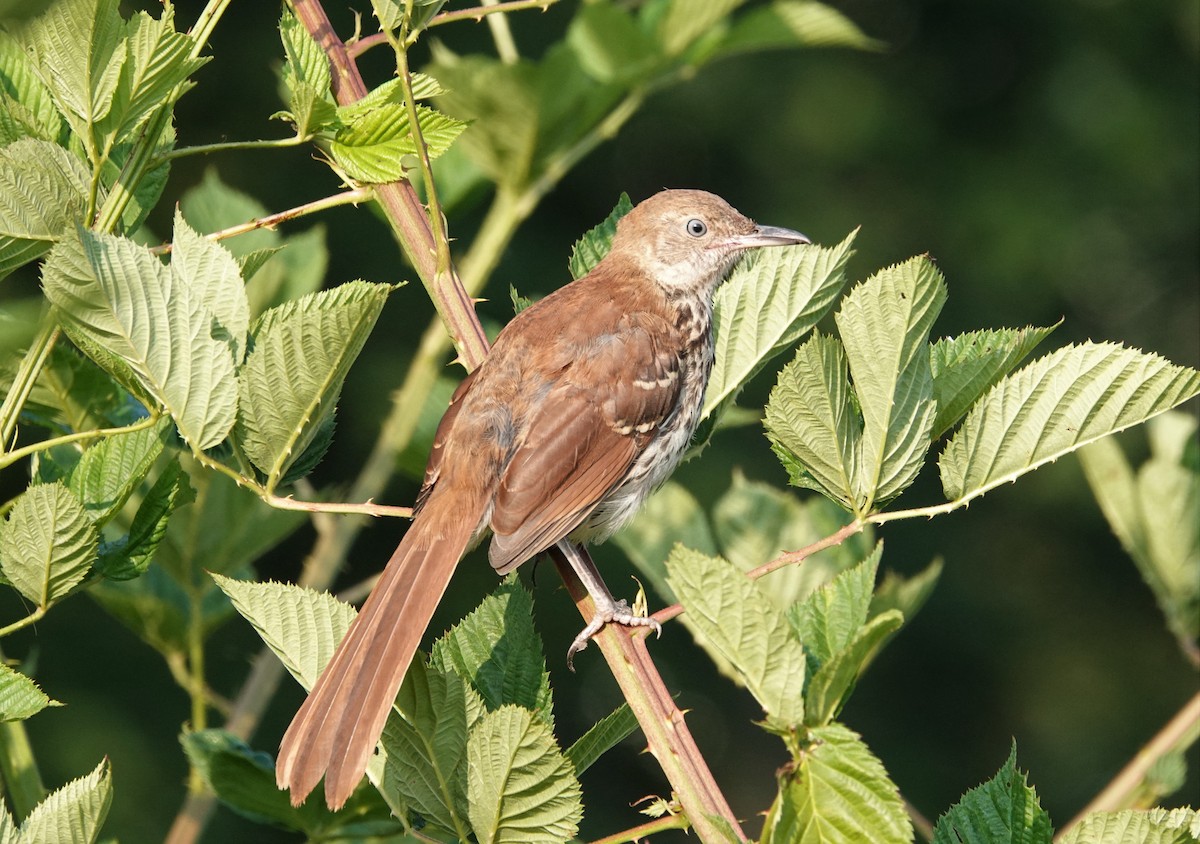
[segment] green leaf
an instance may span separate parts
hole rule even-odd
[[[144,409],[105,372],[89,359],[81,355],[69,343],[56,343],[46,364],[42,369],[23,412],[37,414],[39,423],[63,433],[75,433],[131,424],[145,413]]]
[[[707,417],[732,401],[745,384],[773,358],[796,344],[830,308],[845,282],[845,266],[852,254],[856,230],[835,247],[794,246],[758,250],[736,267],[730,277],[718,290],[714,299],[715,360],[705,396],[702,418]]]
[[[114,94],[112,111],[95,129],[104,138],[129,139],[152,113],[176,95],[175,89],[184,83],[190,75],[210,59],[189,57],[195,41],[189,36],[175,31],[173,8],[168,5],[158,20],[143,12],[138,12],[127,22],[123,44],[126,54]]]
[[[836,339],[817,332],[797,350],[796,358],[780,372],[765,409],[764,424],[773,449],[787,468],[791,484],[820,492],[849,511],[862,514],[869,507],[870,491],[862,486],[861,461],[863,426],[849,381],[848,365],[843,347]]]
[[[665,14],[658,23],[657,34],[664,51],[672,56],[682,53],[698,39],[710,32],[747,0],[671,0]]]
[[[846,47],[869,50],[883,49],[883,42],[867,37],[852,20],[831,6],[810,0],[775,0],[771,5],[756,8],[739,17],[712,50],[709,58],[724,57],[747,52],[774,49],[791,49],[809,47]]]
[[[580,7],[573,18],[567,32],[567,41],[588,74],[600,82],[619,82],[630,85],[648,74],[661,60],[657,44],[628,11],[611,2],[593,2]]]
[[[24,35],[39,77],[49,90],[59,110],[69,121],[75,134],[83,141],[94,161],[100,160],[97,140],[92,129],[103,121],[116,101],[127,50],[124,34],[125,25],[119,14],[117,0],[63,0],[51,5],[44,14],[32,21]]]
[[[677,546],[667,561],[670,584],[694,623],[716,650],[741,673],[749,690],[772,718],[789,725],[800,724],[803,719],[803,693],[805,673],[805,655],[782,612],[776,608],[763,590],[726,561]]]
[[[1026,776],[1016,768],[1016,749],[1015,742],[1007,760],[995,777],[967,793],[937,821],[933,844],[1000,844],[1005,841],[1014,844],[1051,844],[1052,830],[1049,815],[1041,808],[1036,792],[1026,781]]]
[[[82,581],[96,557],[98,540],[97,530],[77,498],[60,482],[32,486],[19,496],[0,529],[0,572],[26,598],[40,608],[46,608],[68,593]]]
[[[389,293],[391,286],[355,281],[284,304],[265,313],[253,327],[253,346],[239,379],[240,401],[237,437],[250,460],[266,475],[268,488],[273,488],[315,439],[332,412],[347,373],[370,332]]]
[[[942,559],[935,559],[922,571],[908,578],[899,575],[894,571],[887,571],[876,589],[871,601],[869,617],[873,618],[893,609],[899,610],[907,622],[911,620],[928,599],[936,586],[943,568]]]
[[[240,365],[245,354],[247,334],[250,322],[249,308],[239,265],[230,253],[219,243],[202,236],[190,227],[177,208],[174,221],[171,269],[176,280],[198,291],[202,302],[215,317],[217,327],[212,332],[214,337],[225,340],[235,363]]]
[[[102,526],[113,518],[141,483],[162,452],[170,434],[170,426],[167,420],[161,419],[153,426],[136,431],[109,436],[86,449],[68,478],[67,484],[97,526]]]
[[[77,237],[58,243],[44,269],[43,284],[48,298],[62,310],[64,327],[85,351],[120,379],[129,372],[113,365],[110,357],[95,358],[97,348],[119,357],[149,395],[171,414],[184,438],[196,449],[207,449],[221,442],[232,428],[236,416],[237,390],[229,342],[232,326],[222,326],[206,303],[210,284],[218,290],[228,289],[209,274],[185,281],[178,272],[166,268],[148,250],[127,239],[80,230]]]
[[[596,723],[565,751],[566,758],[570,761],[577,776],[585,771],[606,752],[628,737],[640,727],[635,715],[627,703],[623,704]]]
[[[27,676],[0,662],[0,721],[15,721],[27,719],[48,707],[63,705],[50,698]]]
[[[815,590],[789,610],[788,617],[807,653],[809,671],[815,671],[836,654],[846,648],[867,620],[879,562],[882,554],[883,543],[879,542],[868,557],[856,566],[840,573],[831,581]]]
[[[1020,329],[996,329],[971,332],[932,343],[930,357],[937,412],[933,427],[933,438],[939,437],[957,423],[984,392],[1009,373],[1023,360],[1056,328],[1057,325],[1039,328],[1030,326]]]
[[[288,793],[276,786],[273,761],[268,754],[253,750],[230,732],[218,728],[184,733],[180,738],[188,761],[204,782],[221,801],[240,815],[258,823],[273,823],[312,833],[332,824],[334,817],[320,799],[308,800],[299,807],[292,807]]]
[[[388,103],[371,110],[339,129],[329,146],[331,156],[353,179],[369,183],[384,183],[404,178],[406,173],[402,158],[417,153],[406,106]],[[464,129],[466,124],[425,106],[417,106],[417,113],[420,130],[430,157],[435,158],[445,151]]]
[[[0,149],[0,277],[46,253],[71,225],[82,219],[86,209],[88,176],[80,162],[63,148],[44,140],[22,139]]]
[[[532,844],[561,842],[570,839],[576,834],[582,811],[580,786],[570,764],[558,748],[549,727],[527,710],[514,706],[506,706],[485,715],[472,729],[468,742],[468,790],[471,825],[480,844]]]
[[[280,35],[286,58],[282,73],[285,83],[290,90],[298,83],[304,83],[310,86],[319,94],[323,96],[329,92],[331,85],[331,74],[328,57],[306,28],[300,23],[291,11],[285,9],[279,24]]]
[[[1185,413],[1167,412],[1150,421],[1148,428],[1151,435],[1151,457],[1135,473],[1113,437],[1100,440],[1080,449],[1079,456],[1090,486],[1112,530],[1155,595],[1172,632],[1191,653],[1197,651],[1197,639],[1200,635],[1200,472],[1184,464],[1186,444],[1194,441],[1197,424],[1195,418]]]
[[[919,257],[881,271],[853,289],[844,300],[836,318],[864,422],[859,464],[859,487],[866,495],[864,511],[879,507],[898,496],[917,477],[929,447],[936,408],[933,399],[933,384],[928,345],[928,334],[947,297],[943,277],[928,257]]]
[[[574,245],[568,264],[569,271],[575,280],[589,273],[611,249],[612,241],[615,236],[618,221],[634,207],[627,193],[622,192],[615,207],[603,221],[587,231]]]
[[[215,574],[213,578],[222,591],[230,598],[238,612],[247,619],[292,675],[306,689],[310,689],[348,629],[356,613],[353,607],[339,601],[331,595],[292,585],[269,582],[241,581]]]
[[[97,840],[110,808],[112,797],[112,787],[109,763],[106,758],[87,776],[71,781],[45,798],[17,828],[5,806],[0,808],[0,834],[4,835],[4,841],[33,842],[40,844],[91,844]]]
[[[141,502],[130,524],[128,533],[117,541],[102,544],[96,568],[108,580],[125,580],[143,575],[166,533],[171,515],[180,507],[194,500],[195,493],[177,460],[172,460],[160,475]]]
[[[1069,346],[1037,360],[999,382],[974,406],[944,449],[939,462],[943,487],[948,501],[961,504],[1102,437],[1144,421],[1200,393],[1200,371],[1174,365],[1157,356],[1113,344],[1088,343]]]
[[[888,610],[873,618],[856,630],[847,644],[836,652],[812,674],[806,691],[805,704],[806,723],[812,726],[824,726],[838,715],[860,675],[889,638],[903,626],[904,618],[898,610]]]
[[[909,844],[913,838],[912,826],[898,791],[880,762],[856,734],[841,724],[834,724],[809,730],[810,742],[796,760],[794,770],[781,779],[779,795],[767,815],[761,839],[762,844],[856,844],[867,841],[877,844]]]
[[[63,121],[54,104],[52,96],[35,71],[30,58],[17,40],[6,31],[0,31],[0,147],[6,146],[19,139],[29,137],[55,142],[65,142]]]
[[[489,710],[494,710],[505,704],[515,704],[530,710],[552,727],[553,719],[551,692],[541,640],[533,626],[533,602],[531,594],[514,577],[501,585],[474,610],[437,641],[432,649],[430,665],[442,671],[453,671],[468,681],[480,695]]]
[[[1200,839],[1200,814],[1189,808],[1168,809],[1157,808],[1146,811],[1129,809],[1115,812],[1095,812],[1083,818],[1079,823],[1067,830],[1060,840],[1061,844],[1192,844]]]

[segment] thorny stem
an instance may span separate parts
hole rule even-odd
[[[679,814],[666,814],[664,816],[591,842],[591,844],[625,844],[642,841],[647,837],[656,833],[674,829],[687,829],[689,825],[686,817]]]
[[[464,9],[438,13],[426,25],[426,29],[445,24],[463,21],[480,22],[486,18],[497,17],[503,18],[504,14],[519,11],[536,9],[544,12],[559,0],[508,0],[508,2],[500,2]],[[388,43],[387,34],[380,32],[356,40],[346,45],[348,54],[354,60],[374,47]]]

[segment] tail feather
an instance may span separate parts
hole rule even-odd
[[[326,802],[335,809],[343,805],[363,776],[399,688],[423,634],[479,521],[463,513],[460,500],[458,518],[439,520],[432,498],[391,558],[374,589],[283,737],[276,769],[277,785],[290,790],[292,803],[299,806],[324,775]]]

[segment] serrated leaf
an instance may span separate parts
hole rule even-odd
[[[453,671],[468,681],[480,695],[490,711],[506,704],[515,704],[530,710],[553,728],[552,699],[542,642],[533,625],[533,602],[531,594],[514,578],[502,584],[476,608],[435,643],[431,653],[430,665],[442,671]]]
[[[365,183],[383,183],[405,178],[405,171],[402,156],[416,154],[417,148],[411,130],[407,108],[401,104],[386,103],[367,112],[338,130],[329,146],[331,156],[352,178]],[[417,106],[417,114],[422,136],[431,159],[437,157],[447,149],[465,128],[466,124],[425,106]]]
[[[676,543],[710,556],[719,553],[706,516],[698,501],[686,488],[674,481],[669,481],[645,501],[632,521],[614,536],[614,541],[624,552],[665,601],[673,604],[677,599],[667,583],[666,561]]]
[[[68,152],[55,144],[44,140],[22,139],[0,149],[0,279],[14,269],[45,254],[72,224],[82,219],[86,209],[88,176],[82,164]]]
[[[805,703],[806,724],[822,727],[838,715],[858,678],[888,639],[898,631],[905,620],[898,610],[888,610],[873,618],[858,628],[845,646],[835,652],[812,675],[806,690]]]
[[[36,842],[40,844],[91,844],[97,840],[111,805],[112,795],[111,773],[108,760],[104,759],[90,774],[70,782],[52,793],[33,809],[20,825],[17,840],[23,842]]]
[[[808,656],[808,668],[814,672],[837,653],[847,647],[867,620],[879,562],[882,555],[883,543],[879,541],[867,558],[857,565],[838,574],[834,579],[815,590],[788,611],[788,617]]]
[[[15,721],[27,719],[48,707],[63,705],[45,694],[32,679],[0,662],[0,721]]]
[[[856,844],[867,841],[877,844],[909,844],[913,837],[912,827],[899,793],[883,766],[857,734],[839,723],[810,730],[810,743],[801,753],[792,772],[781,780],[779,795],[767,815],[761,840],[762,844]]]
[[[880,49],[883,43],[866,36],[854,22],[838,10],[826,4],[809,0],[776,0],[770,5],[753,9],[738,18],[712,50],[710,58],[723,57],[751,51],[821,47],[846,47],[869,50]]]
[[[91,357],[100,349],[119,357],[142,385],[174,419],[180,432],[194,449],[208,449],[225,439],[235,420],[237,397],[233,358],[228,343],[230,327],[220,325],[206,303],[204,290],[185,283],[179,275],[160,263],[148,250],[124,238],[78,230],[78,235],[57,244],[43,270],[43,284],[48,298],[62,310],[64,328]],[[101,366],[112,367],[111,357],[93,357]],[[129,373],[119,368],[113,374],[120,379]],[[208,278],[192,279],[197,284],[207,283]]]
[[[114,542],[103,544],[95,568],[108,580],[125,580],[143,575],[165,535],[171,515],[180,507],[193,501],[195,493],[177,460],[171,460],[143,499],[131,521],[127,534]]]
[[[1059,840],[1061,844],[1192,844],[1200,839],[1200,814],[1189,808],[1168,809],[1157,808],[1147,811],[1130,809],[1113,812],[1095,812],[1085,817],[1077,824],[1066,831]]]
[[[93,155],[98,155],[96,139],[91,128],[105,119],[114,103],[126,55],[124,28],[116,0],[64,0],[53,4],[40,16],[31,22],[24,36],[33,58],[36,71],[53,96],[58,108],[71,124],[75,133],[90,149]]]
[[[805,673],[805,655],[782,612],[775,607],[762,589],[726,561],[676,546],[667,562],[669,583],[693,622],[716,650],[740,672],[748,688],[769,715],[785,724],[800,724],[803,719],[803,693]]]
[[[377,784],[384,795],[397,794],[409,809],[420,814],[428,824],[463,839],[468,832],[467,781],[468,733],[485,713],[485,704],[464,677],[428,666],[418,654],[408,669],[394,706],[404,716],[390,715],[380,741],[386,756]]]
[[[60,482],[32,486],[19,496],[0,529],[0,571],[23,596],[40,608],[48,607],[82,581],[96,557],[98,538],[97,530],[77,498]]]
[[[592,726],[565,751],[566,758],[570,761],[577,776],[585,771],[606,752],[628,737],[640,727],[635,715],[627,703],[624,703]]]
[[[219,243],[202,236],[188,225],[178,208],[174,220],[171,270],[177,280],[199,292],[201,301],[215,317],[218,327],[212,334],[226,341],[235,364],[241,364],[246,351],[246,339],[250,321],[249,308],[239,265],[230,253]]]
[[[0,146],[5,146],[26,136],[54,142],[62,141],[63,123],[49,91],[36,74],[30,58],[17,40],[4,30],[0,35]]]
[[[308,690],[313,685],[357,614],[353,607],[339,601],[331,595],[288,584],[244,581],[213,574],[213,579],[243,617],[247,619],[292,675]]]
[[[933,844],[1051,844],[1052,830],[1049,815],[1041,808],[1036,792],[1027,782],[1025,774],[1016,768],[1016,747],[1014,743],[1007,760],[995,777],[968,792],[937,821]]]
[[[927,340],[929,332],[945,301],[947,291],[943,277],[928,257],[919,257],[881,271],[853,289],[844,300],[836,319],[863,419],[863,432],[859,464],[859,487],[866,495],[864,510],[872,510],[895,498],[917,477],[929,447],[936,408],[933,399],[933,385]]]
[[[568,268],[573,278],[578,279],[590,272],[610,250],[619,220],[632,209],[633,205],[627,193],[622,192],[615,207],[603,221],[587,231],[574,245],[568,264]]]
[[[390,286],[355,281],[284,304],[265,313],[253,328],[253,347],[239,376],[240,397],[237,436],[250,460],[266,475],[268,488],[273,488],[321,431],[322,426],[332,412],[348,370],[364,344],[390,291]]]
[[[908,578],[898,575],[894,570],[886,572],[875,591],[871,601],[869,617],[873,618],[893,609],[899,610],[908,623],[924,604],[936,586],[943,568],[942,559],[935,559],[922,571]]]
[[[153,464],[161,454],[170,434],[169,420],[160,419],[156,424],[140,430],[108,436],[85,450],[69,476],[67,484],[95,523],[100,527],[113,518],[146,476]]]
[[[832,305],[845,282],[845,266],[852,254],[857,229],[835,247],[794,246],[758,250],[737,266],[714,296],[715,357],[702,411],[702,419],[731,402],[746,383],[777,355],[794,346],[802,336],[811,330]]]
[[[527,710],[514,706],[506,706],[484,716],[472,729],[468,741],[468,790],[471,825],[480,844],[534,844],[559,842],[571,839],[576,833],[582,814],[580,786],[570,764],[558,748],[549,727]]]
[[[945,338],[932,344],[930,352],[934,397],[937,403],[937,413],[933,427],[933,438],[939,437],[956,424],[983,393],[1015,368],[1047,336],[1056,329],[1057,325],[1037,328],[1030,326],[1020,329],[997,329],[969,332],[953,338]]]
[[[132,424],[145,412],[144,408],[92,361],[80,354],[69,343],[56,343],[46,364],[38,374],[38,380],[22,412],[35,414],[40,424],[63,433],[74,433]]]
[[[855,403],[850,384],[847,358],[842,345],[835,339],[817,332],[798,349],[795,359],[781,370],[765,409],[764,425],[773,448],[788,470],[791,484],[817,490],[853,513],[864,513],[869,504],[870,490],[863,488],[861,467],[863,423]]]
[[[301,24],[290,10],[285,10],[279,22],[280,35],[286,58],[283,72],[285,84],[290,88],[301,82],[309,85],[319,94],[324,95],[329,91],[331,84],[331,74],[328,57],[306,28]]]
[[[971,410],[943,451],[939,461],[942,483],[948,502],[964,503],[1102,437],[1144,421],[1200,393],[1200,371],[1174,365],[1160,357],[1108,343],[1072,345],[1037,360],[999,382]]]

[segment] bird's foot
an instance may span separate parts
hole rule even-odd
[[[634,614],[625,600],[613,600],[606,606],[597,606],[596,611],[591,621],[575,638],[567,652],[567,665],[573,671],[573,656],[586,648],[590,640],[607,624],[612,623],[630,627],[643,627],[652,629],[657,636],[661,636],[661,624],[653,618]]]

